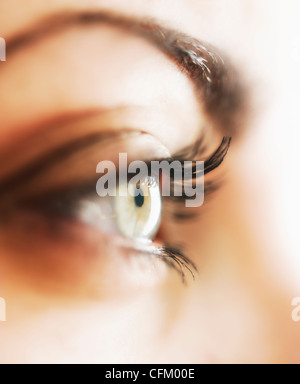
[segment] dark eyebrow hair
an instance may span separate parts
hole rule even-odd
[[[110,25],[127,31],[144,38],[157,47],[166,55],[175,62],[179,69],[189,77],[193,83],[202,108],[213,125],[220,129],[225,135],[232,135],[240,132],[244,123],[247,112],[247,99],[245,89],[235,68],[224,55],[220,55],[215,48],[209,45],[176,30],[159,25],[154,19],[141,19],[100,11],[84,11],[86,12],[64,13],[52,16],[38,22],[32,27],[7,40],[7,57],[49,35],[57,33],[65,29],[75,26],[87,26],[103,24]]]

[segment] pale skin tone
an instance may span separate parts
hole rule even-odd
[[[202,207],[196,220],[177,223],[163,219],[160,235],[161,241],[182,243],[198,268],[195,281],[188,277],[187,285],[183,285],[178,274],[157,260],[152,263],[128,260],[114,243],[98,232],[75,224],[68,228],[68,239],[47,233],[48,227],[40,225],[39,218],[18,217],[11,226],[2,229],[0,239],[0,294],[7,302],[7,323],[0,323],[0,363],[86,363],[209,363],[300,362],[299,338],[300,326],[291,320],[292,298],[300,296],[299,275],[290,249],[278,235],[281,218],[277,203],[273,204],[269,201],[277,182],[274,162],[264,165],[265,147],[272,127],[273,134],[281,129],[274,124],[277,120],[276,95],[282,92],[273,59],[275,55],[268,39],[276,30],[276,11],[271,3],[254,1],[134,0],[130,2],[130,15],[155,18],[160,23],[182,31],[202,41],[207,41],[226,53],[234,64],[249,91],[250,118],[241,125],[242,135],[236,137],[224,164],[214,172],[214,178],[225,178],[225,183]],[[122,130],[125,126],[150,134],[149,151],[171,154],[195,141],[202,126],[207,126],[209,152],[215,150],[224,134],[211,123],[199,106],[191,80],[183,73],[158,49],[143,39],[110,26],[93,26],[85,28],[71,28],[48,37],[16,52],[0,68],[0,152],[9,151],[16,139],[39,129],[44,123],[61,115],[95,108],[107,111],[96,116],[94,126],[101,132]],[[0,33],[7,41],[45,16],[68,10],[105,10],[127,15],[128,3],[121,0],[70,1],[64,0],[50,2],[12,0],[0,3]],[[269,28],[266,32],[264,15],[268,15]],[[4,163],[1,167],[4,173],[10,166]],[[128,143],[128,151],[135,146]]]

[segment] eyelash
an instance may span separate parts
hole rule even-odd
[[[206,149],[206,147],[204,144],[204,136],[202,136],[195,144],[192,148],[188,147],[184,149],[178,154],[175,155],[174,158],[170,159],[170,163],[177,160],[181,162],[183,174],[185,170],[185,161],[192,161],[193,167],[192,180],[195,181],[200,177],[201,179],[202,175],[201,173],[200,176],[196,173],[196,162],[194,159],[202,156]],[[231,143],[231,137],[224,137],[220,145],[217,149],[204,163],[204,176],[210,173],[220,166],[224,160],[229,150]],[[211,181],[205,185],[205,191],[207,195],[217,190],[219,187],[216,181]],[[183,189],[183,195],[179,197],[173,196],[172,195],[172,199],[176,202],[181,203],[189,198],[185,193]],[[174,182],[174,178],[172,181]]]
[[[157,257],[167,264],[171,269],[174,269],[181,277],[183,285],[186,283],[186,270],[191,276],[195,281],[195,275],[198,271],[196,266],[193,261],[183,254],[181,250],[166,246],[158,247],[154,245],[151,246],[145,245],[141,246],[132,248],[131,251],[138,253],[138,255],[143,255],[153,257]]]
[[[181,276],[183,284],[186,282],[186,272],[190,273],[193,279],[195,279],[195,273],[197,273],[197,268],[193,261],[185,255],[182,251],[171,246],[165,246],[157,249],[157,256],[163,260],[167,265],[176,270]],[[229,150],[231,143],[231,137],[224,137],[220,145],[217,149],[204,163],[204,175],[209,174],[220,166],[224,160]],[[187,147],[180,152],[175,154],[173,158],[169,160],[170,163],[177,160],[181,162],[183,171],[184,173],[185,161],[193,161],[194,167],[196,163],[194,159],[201,156],[205,153],[206,149],[204,142],[204,135],[191,147]],[[187,212],[187,210],[181,210],[177,207],[176,212],[172,214],[173,218],[178,221],[191,219],[197,217],[199,211],[191,210],[194,212]],[[219,188],[219,186],[216,181],[211,181],[205,184],[205,196],[214,192]],[[189,197],[183,193],[182,196],[178,197],[173,196],[170,198],[173,202],[178,203],[182,206],[182,205]],[[199,177],[195,172],[195,168],[193,168],[193,174],[192,179],[195,180]],[[149,251],[153,256],[153,251],[149,250]]]
[[[68,191],[58,191],[44,195],[40,198],[31,198],[19,201],[18,207],[35,210],[45,214],[45,217],[67,217],[77,219],[73,212],[72,215],[72,210],[79,198],[86,197],[95,191],[95,185],[92,183],[80,188],[72,188]],[[157,257],[162,260],[170,267],[179,273],[184,284],[186,281],[186,273],[188,273],[194,278],[197,271],[196,265],[183,253],[181,249],[177,249],[173,246],[166,245],[162,246],[150,245],[139,245],[133,244],[131,251],[147,256],[153,257]],[[182,170],[184,173],[186,161],[192,161],[195,166],[195,159],[203,157],[206,151],[205,140],[203,135],[194,145],[186,148],[176,154],[171,159],[167,159],[170,163],[174,161],[180,161],[182,165]],[[225,136],[217,149],[204,163],[204,175],[210,173],[220,166],[227,154],[231,143],[231,138]],[[172,203],[175,203],[175,210],[172,214],[173,219],[177,220],[186,220],[197,216],[198,212],[193,209],[183,209],[183,204],[189,197],[184,194],[180,197],[171,196],[166,199]],[[215,191],[219,187],[215,181],[211,181],[205,184],[205,191],[206,195]],[[199,177],[194,171],[192,177],[193,182]],[[175,181],[171,174],[171,183]]]

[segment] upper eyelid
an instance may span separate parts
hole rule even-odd
[[[169,29],[151,20],[140,19],[101,11],[84,11],[72,13],[63,13],[48,17],[27,30],[7,40],[7,52],[8,62],[10,57],[19,50],[38,41],[43,38],[74,26],[83,27],[94,25],[108,25],[123,29],[131,33],[142,37],[153,44],[175,62],[179,67],[193,82],[201,105],[208,114],[212,122],[227,135],[238,131],[240,122],[239,115],[245,113],[246,97],[245,90],[237,72],[226,58],[226,66],[223,57],[217,51],[209,45],[175,30]]]
[[[90,135],[82,139],[67,143],[67,145],[61,146],[34,161],[7,179],[0,182],[0,192],[2,207],[4,202],[4,207],[33,198],[33,201],[40,196],[43,192],[40,191],[32,196],[29,187],[29,196],[23,196],[24,188],[22,187],[30,185],[31,180],[44,174],[47,176],[47,169],[53,170],[57,164],[69,159],[76,152],[89,149],[95,145],[96,140],[100,146],[106,139],[116,138],[116,133],[104,134]],[[231,138],[224,137],[221,144],[214,153],[206,158],[204,169],[205,174],[210,173],[222,163],[229,149]],[[159,161],[166,160],[171,162],[178,159],[182,164],[184,170],[184,161],[193,161],[200,160],[191,157],[192,155],[203,156],[206,148],[204,144],[204,137],[202,134],[201,139],[197,140],[195,144],[185,149],[180,156],[176,155],[174,158],[154,159]],[[56,185],[52,186],[44,192],[49,197],[56,194],[67,192],[63,189],[72,190],[76,190],[81,188],[90,190],[90,184],[92,189],[96,184],[98,177],[95,172],[95,175],[87,180],[78,182],[76,185],[71,183],[68,187],[63,187]],[[198,175],[193,173],[192,178],[197,179]],[[123,137],[124,132],[118,134]],[[184,154],[189,157],[183,157]],[[150,170],[150,161],[148,164]],[[36,191],[36,187],[32,190]],[[133,134],[130,131],[129,135]]]

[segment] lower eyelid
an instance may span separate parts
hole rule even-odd
[[[44,287],[46,291],[52,291],[53,287],[59,290],[68,291],[72,296],[75,292],[89,291],[106,292],[111,290],[115,293],[125,291],[133,287],[152,285],[166,277],[166,264],[177,270],[184,279],[184,273],[189,272],[193,277],[195,266],[180,252],[161,246],[154,246],[143,249],[134,242],[124,245],[124,240],[116,236],[106,235],[101,231],[74,220],[60,218],[58,221],[54,214],[46,217],[35,211],[18,211],[9,218],[10,222],[5,222],[0,231],[0,248],[4,249],[6,254],[11,255],[9,262],[13,267],[15,271],[19,271],[19,275],[28,280],[28,285],[35,283],[37,288]],[[223,140],[220,155],[211,157],[211,164],[207,163],[213,170],[223,161],[230,142]]]
[[[115,236],[106,235],[87,226],[72,222],[58,223],[43,223],[40,217],[30,217],[25,214],[17,219],[17,223],[10,222],[10,225],[1,231],[0,240],[0,249],[5,250],[0,255],[0,260],[8,266],[13,273],[9,274],[15,277],[26,286],[43,294],[60,294],[72,297],[80,295],[105,296],[114,295],[118,296],[139,288],[152,286],[168,276],[166,264],[152,254],[147,255],[136,247],[135,242]]]
[[[134,254],[136,258],[140,257],[156,259],[160,259],[171,268],[176,270],[181,276],[184,281],[187,275],[194,277],[194,273],[196,269],[195,265],[180,252],[172,247],[165,247],[163,243],[159,244],[151,245],[151,241],[144,239],[144,243],[135,239],[130,240],[125,238],[120,235],[116,235],[119,231],[116,220],[113,220],[113,213],[111,209],[108,215],[101,220],[98,216],[96,222],[90,214],[97,216],[97,212],[92,212],[104,201],[108,199],[114,199],[111,197],[101,198],[97,197],[97,200],[89,207],[89,200],[83,201],[81,207],[84,211],[80,213],[80,203],[74,217],[68,215],[64,218],[60,216],[61,212],[58,212],[58,216],[53,216],[54,210],[50,209],[51,216],[47,211],[43,221],[53,222],[45,232],[46,234],[54,229],[55,238],[55,242],[60,239],[61,234],[72,233],[72,229],[81,226],[82,230],[80,234],[81,239],[84,232],[90,241],[90,235],[94,233],[100,245],[100,238],[103,237],[106,241],[109,235],[113,238],[115,246],[118,245],[122,252]],[[76,243],[79,237],[71,235],[71,242],[73,237]],[[88,208],[93,210],[90,213],[85,211]],[[112,227],[110,223],[111,222],[115,224]],[[85,219],[84,214],[88,215]],[[67,240],[70,241],[69,237]]]

